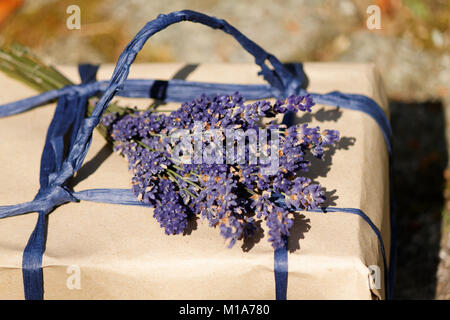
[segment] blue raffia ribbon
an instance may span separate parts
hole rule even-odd
[[[127,97],[154,98],[168,102],[182,102],[194,99],[203,93],[210,94],[227,94],[238,91],[248,99],[281,98],[294,94],[298,95],[307,93],[302,87],[304,76],[301,64],[293,64],[294,68],[288,68],[275,57],[264,50],[225,21],[217,18],[193,11],[186,10],[159,16],[145,25],[127,46],[120,56],[110,81],[95,81],[98,66],[84,65],[79,68],[82,84],[51,91],[32,97],[0,106],[0,117],[17,114],[57,99],[57,107],[48,130],[41,160],[40,179],[40,188],[34,200],[26,203],[8,206],[0,206],[0,219],[32,212],[38,212],[38,221],[29,239],[23,254],[23,278],[25,298],[32,300],[43,299],[43,283],[42,260],[44,254],[47,225],[47,215],[57,207],[69,202],[88,201],[128,205],[142,205],[129,189],[97,189],[75,192],[67,187],[67,181],[80,169],[91,143],[93,131],[106,108],[115,95]],[[267,81],[268,85],[245,85],[192,82],[181,80],[127,80],[129,69],[139,51],[151,36],[171,25],[182,21],[190,21],[200,23],[215,29],[219,29],[233,36],[255,59],[255,63],[261,67],[260,75]],[[319,94],[309,93],[315,102],[365,112],[377,122],[384,136],[391,161],[391,142],[392,134],[388,119],[381,108],[370,98],[360,95],[332,92],[327,94]],[[386,295],[388,299],[392,297],[395,238],[391,239],[390,269],[388,266],[383,241],[379,230],[361,210],[349,208],[327,208],[326,212],[342,212],[359,215],[368,223],[375,233],[379,241],[384,263]],[[287,296],[288,264],[287,240],[286,245],[274,252],[274,267],[276,298],[284,301]],[[90,117],[85,117],[88,98],[102,94]],[[283,122],[289,125],[292,120],[292,114],[287,114]],[[391,204],[391,229],[393,227],[393,208]],[[266,64],[269,60],[273,70]],[[393,203],[391,187],[391,203]]]

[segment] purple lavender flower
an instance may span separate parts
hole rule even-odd
[[[220,225],[220,232],[223,237],[230,240],[229,245],[230,249],[242,235],[244,230],[244,225],[242,221],[231,215],[230,216],[224,219]]]
[[[271,242],[274,249],[277,249],[283,247],[287,238],[289,235],[289,230],[293,224],[292,214],[283,208],[278,206],[274,205],[271,210],[267,217],[266,223],[269,229],[269,242]]]
[[[265,221],[268,228],[268,239],[275,249],[284,245],[293,224],[294,212],[316,208],[324,203],[325,197],[321,186],[300,175],[301,171],[307,171],[311,163],[304,158],[309,153],[321,159],[326,148],[339,140],[339,133],[334,130],[320,131],[320,127],[308,127],[307,123],[288,128],[273,121],[265,125],[261,125],[262,118],[269,118],[290,111],[296,112],[300,111],[309,112],[314,104],[310,96],[293,96],[278,100],[273,104],[265,100],[249,103],[237,92],[231,95],[201,96],[195,100],[183,103],[180,108],[167,115],[155,112],[139,111],[121,116],[109,113],[101,119],[114,141],[114,149],[128,159],[129,168],[132,172],[132,190],[139,200],[155,208],[153,215],[167,234],[178,234],[184,231],[190,218],[197,216],[207,220],[210,226],[219,229],[220,233],[232,246],[239,240],[253,235],[261,220]],[[226,165],[225,152],[222,163],[182,163],[173,157],[173,150],[180,145],[169,138],[171,134],[180,129],[186,129],[192,133],[196,123],[201,123],[207,129],[227,129],[254,130],[259,142],[261,127],[279,132],[279,147],[272,149],[273,143],[269,138],[264,146],[269,157],[273,151],[279,162],[279,170],[272,175],[261,174],[261,169],[269,165],[260,161],[256,163],[241,162]],[[246,140],[246,136],[237,134],[237,140],[232,142],[231,147],[237,151],[239,143]],[[247,161],[252,150],[246,143],[243,149]],[[211,146],[213,142],[204,140],[205,146]]]
[[[110,112],[112,113],[107,113],[101,117],[100,122],[103,126],[107,127],[111,127],[114,123],[119,117],[117,113],[115,112]]]

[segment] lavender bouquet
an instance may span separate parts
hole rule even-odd
[[[145,204],[154,208],[153,215],[167,234],[179,234],[185,231],[190,219],[205,218],[211,227],[217,227],[231,248],[238,240],[251,237],[260,227],[261,222],[265,222],[269,230],[268,240],[276,250],[283,246],[293,224],[294,214],[298,211],[313,209],[324,203],[325,196],[321,186],[302,175],[312,165],[307,159],[308,153],[322,159],[325,147],[335,144],[339,139],[339,133],[334,130],[323,130],[303,124],[287,127],[274,121],[264,121],[287,112],[310,112],[314,104],[310,96],[292,96],[272,102],[266,101],[246,102],[244,97],[237,93],[217,97],[203,95],[192,101],[183,103],[178,109],[169,113],[160,112],[153,106],[144,111],[122,107],[115,102],[109,106],[98,128],[111,143],[116,151],[127,158],[132,175],[132,189],[137,198]],[[50,82],[55,89],[72,83],[54,69],[48,67],[28,52],[18,48],[0,51],[0,68],[42,91],[48,90]],[[90,100],[87,113],[92,111],[95,101]]]
[[[198,216],[208,221],[211,227],[218,227],[222,236],[229,241],[229,246],[233,246],[238,239],[249,237],[257,230],[258,221],[264,220],[269,228],[269,240],[274,248],[282,247],[293,223],[293,215],[296,211],[316,208],[325,201],[321,186],[302,176],[301,172],[307,171],[311,163],[304,158],[307,152],[321,159],[325,147],[334,144],[339,138],[339,132],[332,130],[320,131],[319,127],[311,128],[306,124],[297,125],[287,128],[272,121],[263,125],[261,119],[289,112],[309,112],[314,104],[309,96],[293,96],[271,103],[265,100],[249,103],[238,93],[230,95],[208,97],[204,95],[192,101],[183,103],[180,108],[167,115],[153,111],[139,111],[122,116],[112,113],[105,115],[101,120],[114,142],[114,149],[128,159],[129,168],[132,172],[132,190],[139,200],[154,208],[154,216],[167,234],[178,234],[185,230],[189,220]]]

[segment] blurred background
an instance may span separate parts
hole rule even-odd
[[[394,186],[397,200],[398,258],[395,296],[399,299],[450,299],[450,181],[450,173],[447,168],[450,114],[450,35],[449,31],[450,0],[205,0],[128,0],[79,0],[0,0],[0,45],[17,42],[30,48],[42,59],[50,64],[115,63],[121,51],[141,27],[159,14],[184,9],[196,10],[225,19],[250,38],[284,62],[301,61],[333,61],[374,62],[382,75],[389,98],[394,139]],[[199,25],[186,23],[173,26],[152,38],[136,59],[141,62],[162,62],[181,61],[189,63],[216,62],[252,62],[252,57],[239,47],[232,38]],[[71,4],[80,7],[81,29],[69,30],[65,22],[70,15],[66,11]],[[370,5],[377,5],[380,11],[381,29],[368,29],[367,21],[371,14],[366,11]]]

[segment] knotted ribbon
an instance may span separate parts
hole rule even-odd
[[[8,217],[33,212],[38,212],[38,221],[29,239],[23,254],[23,280],[26,299],[43,299],[43,283],[42,260],[45,249],[47,222],[47,215],[57,207],[69,202],[88,201],[129,205],[142,205],[129,189],[98,189],[75,192],[67,187],[67,182],[82,165],[92,140],[92,134],[106,108],[114,96],[153,98],[168,102],[182,102],[194,99],[201,94],[227,94],[238,91],[248,99],[279,98],[286,97],[292,94],[301,95],[307,94],[303,86],[305,77],[301,64],[284,65],[274,56],[268,53],[225,21],[196,12],[187,10],[159,16],[145,25],[127,46],[120,56],[110,81],[95,81],[96,67],[88,65],[80,66],[81,84],[50,91],[36,96],[0,106],[0,117],[17,114],[51,101],[58,99],[54,115],[48,130],[41,160],[40,179],[40,188],[33,201],[11,206],[0,206],[0,218]],[[261,67],[260,73],[268,83],[267,85],[245,85],[192,82],[176,79],[167,81],[153,80],[127,80],[130,66],[145,43],[151,36],[171,25],[182,21],[192,21],[223,31],[233,36],[255,59],[255,63]],[[315,102],[365,112],[375,120],[383,133],[390,159],[392,134],[388,119],[381,108],[370,98],[360,95],[333,92],[326,94],[309,93]],[[342,212],[359,215],[366,221],[375,233],[379,241],[384,263],[386,295],[389,299],[392,295],[394,247],[394,238],[391,242],[390,268],[388,268],[384,245],[380,232],[367,215],[358,209],[348,208],[327,208],[326,212]],[[287,240],[285,246],[274,251],[274,267],[276,298],[282,300],[286,299],[287,291],[288,259]],[[85,117],[88,98],[102,94],[90,117]],[[283,120],[288,126],[291,122],[293,115],[288,113]],[[393,208],[391,204],[391,229],[393,226]],[[267,63],[272,64],[273,70]]]

